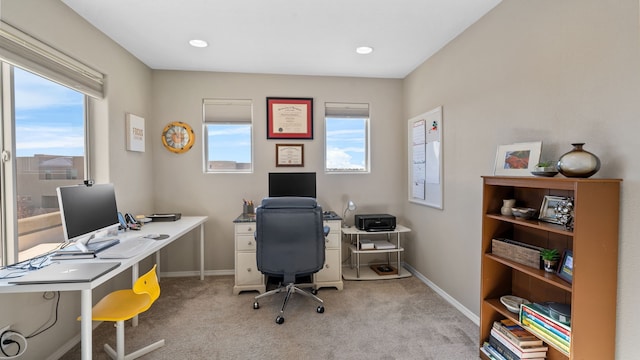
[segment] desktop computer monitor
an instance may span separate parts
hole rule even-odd
[[[276,173],[269,173],[269,197],[293,196],[302,197],[309,197],[316,198],[316,172],[278,172]]]
[[[67,242],[75,242],[84,245],[102,232],[109,232],[113,231],[117,232],[119,224],[119,220],[114,188],[112,184],[95,184],[89,186],[83,185],[57,187],[57,193],[62,221],[64,235]]]

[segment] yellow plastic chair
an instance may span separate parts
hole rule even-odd
[[[165,345],[164,339],[156,342],[143,348],[126,355],[125,354],[124,327],[124,322],[149,309],[151,306],[160,295],[160,288],[156,273],[156,264],[152,269],[144,275],[140,276],[131,289],[117,290],[107,295],[98,302],[92,309],[92,320],[97,321],[109,321],[116,322],[116,351],[108,344],[104,344],[104,350],[111,358],[121,360],[135,359]]]

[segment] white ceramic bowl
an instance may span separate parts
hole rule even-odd
[[[523,219],[528,219],[532,218],[535,214],[536,213],[536,209],[530,208],[521,208],[516,207],[512,208],[512,213],[515,217]]]
[[[511,295],[501,296],[500,301],[510,312],[515,313],[519,313],[521,304],[527,304],[531,303],[530,301],[516,296]]]

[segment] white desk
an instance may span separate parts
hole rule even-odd
[[[143,252],[126,259],[117,259],[67,260],[68,261],[84,261],[107,262],[120,261],[121,265],[108,273],[89,283],[44,284],[24,285],[15,285],[7,284],[8,280],[0,280],[0,294],[5,293],[43,292],[48,291],[81,291],[81,343],[82,359],[92,359],[92,353],[92,290],[102,284],[131,267],[132,271],[132,284],[138,277],[138,262],[156,252],[156,262],[159,267],[159,250],[192,230],[200,226],[200,279],[204,279],[204,224],[208,216],[188,216],[174,222],[154,222],[144,225],[140,231],[128,231],[119,236],[121,241],[149,234],[168,234],[169,238],[157,241]],[[158,267],[157,272],[161,273]],[[134,318],[134,327],[136,322]]]

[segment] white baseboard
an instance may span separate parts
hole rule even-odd
[[[477,325],[479,326],[479,316],[473,313],[454,298],[452,297],[430,280],[420,273],[414,268],[404,262],[403,267],[406,269],[438,294],[444,298],[444,299]]]

